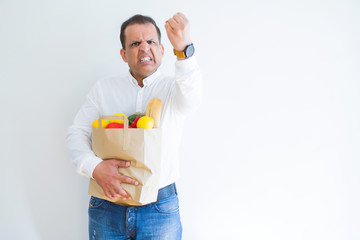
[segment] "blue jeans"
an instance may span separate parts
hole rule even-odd
[[[158,201],[158,202],[138,207],[130,207],[118,205],[108,201],[91,196],[90,203],[88,212],[89,214],[89,240],[113,240],[132,239],[181,240],[182,228],[179,211],[179,202],[177,193],[173,194]]]

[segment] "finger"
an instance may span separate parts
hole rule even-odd
[[[187,18],[183,14],[179,12],[180,13],[177,13],[174,17],[179,24],[186,25],[188,22]]]
[[[121,167],[126,168],[130,166],[130,161],[121,160],[117,160],[116,165],[118,166],[116,167]]]
[[[175,33],[176,31],[175,27],[172,25],[171,24],[168,20],[165,26],[165,27],[169,34],[170,33]]]
[[[180,30],[184,30],[188,24],[188,21],[187,20],[182,18],[181,15],[177,14],[172,18],[174,20],[169,22],[172,24],[174,25],[172,25],[175,31]]]
[[[182,21],[182,19],[180,15],[176,14],[173,16],[174,21],[177,23],[181,23]]]
[[[131,178],[124,175],[122,175],[119,177],[119,181],[122,182],[131,184],[136,185],[138,185],[139,184],[137,180],[136,182],[136,180]]]
[[[105,194],[108,198],[113,199],[114,199],[119,197],[118,194],[117,195],[114,191],[110,190],[106,190],[108,191],[104,191]]]
[[[117,187],[114,186],[114,188],[107,191],[105,193],[106,196],[111,199],[115,199],[122,198],[120,199],[125,200],[130,199],[130,197],[126,191],[120,185]]]
[[[166,23],[165,26],[166,32],[168,37],[170,38],[170,36],[174,34],[174,31],[171,27],[169,23]]]
[[[174,19],[172,18],[168,20],[168,24],[170,25],[171,29],[175,31],[178,27],[178,25]]]
[[[188,22],[188,20],[184,14],[180,12],[176,13],[178,14],[178,16],[183,20],[181,21]]]
[[[130,197],[128,193],[121,187],[118,189],[117,190],[117,196],[123,199],[124,200],[128,199]]]
[[[120,198],[124,200],[131,199],[130,195],[127,192],[120,184],[120,182],[116,189],[116,193],[119,199]]]
[[[165,23],[165,28],[167,32],[170,31],[171,31],[171,27],[169,23],[168,22],[167,20]]]

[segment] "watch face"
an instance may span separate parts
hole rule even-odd
[[[187,58],[191,57],[194,53],[195,49],[193,44],[189,44],[191,45],[188,45],[185,51],[185,54]]]

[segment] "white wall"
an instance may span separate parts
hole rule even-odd
[[[1,0],[0,5],[0,38],[1,170],[0,239],[55,240],[59,239],[75,240],[87,238],[87,179],[77,175],[65,147],[65,133],[93,83],[101,77],[126,71],[127,67],[119,56],[119,25],[136,12],[153,16],[163,31],[166,53],[163,71],[172,71],[174,59],[163,25],[165,21],[177,11],[183,11],[190,20],[198,60],[203,70],[205,98],[202,108],[189,119],[181,148],[182,166],[182,179],[178,182],[185,239],[244,239],[249,240],[277,239],[321,239],[352,240],[359,239],[360,209],[359,145],[360,141],[360,57],[360,4],[356,1],[279,1],[149,1],[69,1],[21,1]]]

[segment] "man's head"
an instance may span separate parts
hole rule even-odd
[[[160,44],[161,42],[161,32],[156,23],[151,17],[140,15],[134,15],[134,16],[130,18],[122,24],[121,29],[120,35],[120,39],[122,46],[123,50],[124,49],[126,48],[125,43],[125,30],[128,26],[136,24],[145,24],[149,23],[153,25],[156,29],[158,36],[158,40]]]
[[[141,82],[145,78],[155,72],[161,64],[161,61],[164,53],[164,49],[160,39],[161,35],[160,31],[155,22],[152,18],[140,15],[135,15],[123,23],[121,27],[120,39],[122,46],[120,53],[124,61],[128,63],[130,71],[134,78]]]

